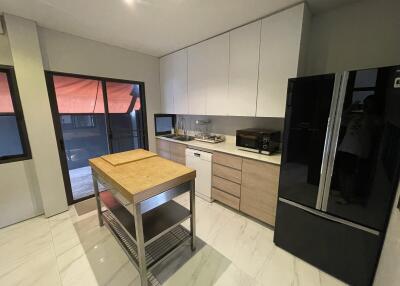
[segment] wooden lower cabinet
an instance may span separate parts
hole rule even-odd
[[[271,225],[275,225],[275,216],[277,201],[279,178],[279,166],[271,164],[247,159],[243,159],[242,170],[241,199],[240,197],[240,211],[258,219]]]
[[[187,164],[186,163],[186,157],[185,153],[186,149],[186,145],[178,143],[170,142],[170,159],[174,161],[183,165]]]
[[[166,159],[171,159],[170,150],[170,142],[164,140],[158,139],[156,139],[156,151],[158,155]]]
[[[212,198],[226,205],[273,226],[275,225],[275,217],[277,201],[280,167],[277,165],[216,152],[214,152],[213,159]],[[160,156],[174,161],[181,164],[185,165],[186,157],[185,155],[186,145],[160,139],[156,139],[157,152]]]
[[[172,142],[160,139],[156,139],[156,142],[157,154],[162,157],[176,162],[185,165],[186,163],[186,154],[185,156],[186,145]]]
[[[212,198],[224,204],[237,210],[239,210],[240,200],[240,199],[227,193],[213,187],[212,190]]]

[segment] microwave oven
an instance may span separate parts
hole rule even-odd
[[[280,147],[281,132],[265,129],[249,128],[251,129],[244,129],[236,131],[236,145],[239,149],[258,153],[270,155],[279,151]]]

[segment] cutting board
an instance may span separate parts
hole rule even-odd
[[[117,166],[136,161],[141,160],[152,157],[157,156],[157,154],[143,149],[138,149],[134,150],[107,155],[101,156],[101,158],[109,163],[114,166]]]

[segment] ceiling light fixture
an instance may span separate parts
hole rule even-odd
[[[130,6],[133,6],[135,1],[136,0],[124,0],[124,2]]]

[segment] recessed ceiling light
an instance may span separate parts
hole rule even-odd
[[[134,4],[135,0],[124,0],[125,3],[131,6]]]

